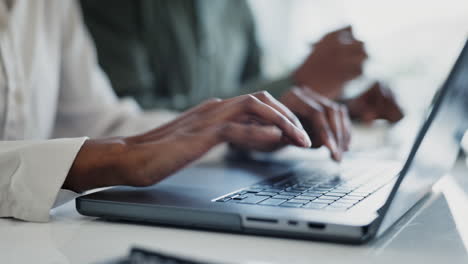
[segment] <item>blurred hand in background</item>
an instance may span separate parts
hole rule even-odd
[[[351,118],[368,124],[376,120],[381,119],[386,120],[392,123],[395,123],[401,120],[404,116],[402,109],[398,104],[391,90],[386,86],[376,81],[366,92],[355,98],[347,100],[345,104],[348,108]]]
[[[353,34],[351,26],[329,33],[323,37],[320,41],[315,44],[312,51],[308,56],[303,63],[293,74],[294,83],[301,87],[307,87],[330,99],[337,99],[342,96],[345,83],[362,75],[363,71],[363,64],[367,57],[363,42],[356,39]]]
[[[368,56],[365,50],[365,46],[363,42],[356,39],[353,34],[351,25],[347,27],[327,34],[314,45],[314,49],[299,68],[293,73],[293,78],[297,85],[307,87],[306,89],[316,92],[323,96],[333,100],[338,100],[342,98],[346,83],[361,76],[363,72],[363,65]],[[384,86],[379,82],[375,82],[368,90],[358,97],[346,101],[346,104],[349,109],[350,117],[354,120],[370,123],[376,120],[381,119],[386,120],[392,123],[396,123],[403,118],[403,113],[392,92],[388,87]]]

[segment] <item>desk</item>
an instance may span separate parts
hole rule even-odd
[[[383,237],[365,245],[357,246],[287,239],[273,238],[182,229],[104,221],[79,215],[75,209],[73,201],[53,210],[50,223],[30,223],[9,219],[0,219],[0,263],[95,263],[111,259],[126,254],[132,245],[136,245],[164,252],[219,262],[279,263],[468,263],[468,171],[464,162],[459,160],[451,174],[442,179],[434,188],[435,194],[419,210],[413,211],[394,228]]]

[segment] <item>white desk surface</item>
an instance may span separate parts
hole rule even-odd
[[[442,179],[434,188],[436,194],[418,210],[414,211],[383,237],[364,245],[357,246],[318,242],[203,231],[113,222],[109,222],[79,215],[75,209],[73,201],[53,210],[50,223],[30,223],[8,219],[0,219],[0,263],[97,263],[127,254],[131,246],[136,245],[168,253],[222,263],[429,263],[468,263],[468,171],[464,162],[460,159],[451,174]]]

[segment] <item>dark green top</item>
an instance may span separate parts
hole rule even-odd
[[[228,97],[260,90],[268,90],[275,95],[279,95],[292,85],[288,77],[275,81],[267,81],[262,78],[260,61],[261,53],[256,40],[253,17],[246,1],[238,0],[82,0],[84,18],[97,47],[99,62],[108,75],[115,90],[119,96],[133,96],[145,108],[167,108],[177,110],[183,110],[211,97]]]

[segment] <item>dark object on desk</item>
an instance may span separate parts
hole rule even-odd
[[[465,112],[468,95],[468,46],[467,42],[447,80],[436,95],[409,153],[403,163],[393,161],[380,161],[366,158],[363,163],[352,159],[338,176],[330,171],[320,167],[321,163],[314,164],[298,161],[298,166],[278,166],[274,164],[260,166],[247,162],[241,162],[238,166],[220,163],[209,166],[194,166],[180,172],[159,184],[146,188],[118,187],[80,197],[77,201],[77,210],[85,215],[114,219],[145,222],[194,228],[201,228],[234,232],[355,243],[363,243],[383,233],[431,191],[433,184],[451,169],[459,153],[461,138],[468,125]]]
[[[213,263],[196,261],[161,253],[144,249],[138,248],[132,248],[130,252],[128,257],[118,260],[101,264],[215,264]]]
[[[129,256],[127,264],[209,264],[206,262],[199,262],[173,256],[143,249],[137,248],[132,248]]]

